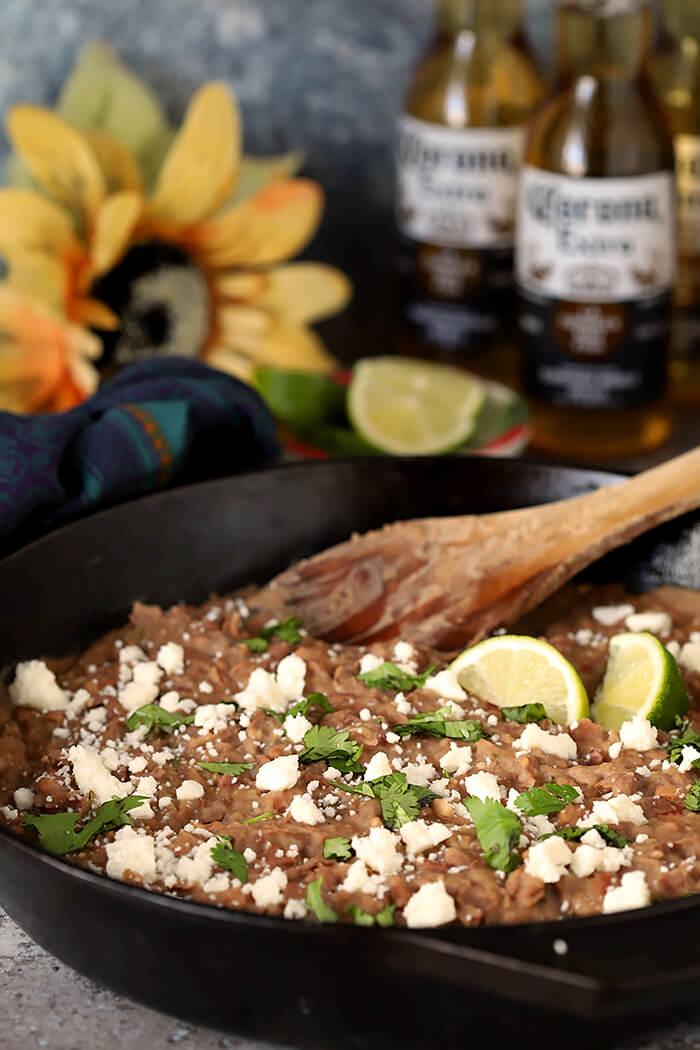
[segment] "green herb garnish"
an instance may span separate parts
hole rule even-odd
[[[314,881],[308,884],[306,892],[306,902],[307,906],[315,915],[320,922],[325,923],[336,923],[340,920],[336,912],[325,903],[322,896],[322,887],[323,881],[321,876]]]
[[[262,820],[268,817],[272,816],[272,811],[268,811],[259,815],[240,821],[241,824],[251,824]]]
[[[350,839],[345,837],[326,838],[323,844],[323,856],[325,859],[343,861],[351,859],[353,855]]]
[[[698,752],[698,759],[700,759],[700,735],[693,730],[690,720],[684,719],[677,715],[676,718],[676,726],[680,731],[679,735],[670,740],[668,746],[668,754],[670,762],[679,764],[682,760],[682,752],[684,747],[689,746],[695,748]]]
[[[423,687],[427,679],[438,665],[433,665],[424,672],[418,675],[411,674],[403,670],[392,662],[386,662],[370,671],[357,675],[358,679],[369,687],[385,690],[408,692]]]
[[[515,800],[515,804],[525,816],[529,817],[556,813],[560,811],[573,801],[580,797],[580,792],[575,788],[568,785],[561,785],[551,782],[542,787],[534,787],[520,794]]]
[[[438,737],[462,740],[472,743],[490,735],[477,720],[446,721],[446,716],[452,708],[448,705],[435,711],[418,714],[405,723],[396,724],[391,727],[392,731],[403,737],[411,735],[429,735]]]
[[[255,768],[257,762],[197,762],[196,765],[205,771],[223,774],[233,776],[237,776],[248,770]]]
[[[593,830],[597,831],[601,836],[609,845],[621,848],[630,844],[630,840],[620,833],[604,824],[597,824],[590,827],[563,827],[542,837],[545,838],[555,836],[563,838],[568,841],[580,841],[587,832]]]
[[[62,813],[39,815],[28,815],[24,817],[24,828],[33,828],[38,832],[40,845],[55,854],[61,855],[83,849],[98,834],[119,828],[126,825],[133,826],[135,822],[127,813],[148,800],[145,796],[132,795],[124,799],[115,798],[101,805],[97,811],[79,831],[75,831],[75,825],[82,818],[76,813]]]
[[[358,760],[363,750],[363,745],[349,739],[349,730],[337,730],[330,726],[315,725],[304,734],[303,741],[305,749],[299,756],[299,762],[306,764],[318,761],[325,761],[330,765],[342,772],[363,772],[363,768]]]
[[[194,722],[194,715],[186,715],[167,711],[158,704],[150,703],[139,708],[130,715],[126,723],[127,730],[134,730],[143,725],[147,728],[147,735],[155,728],[166,730],[172,730],[182,726],[189,725]]]
[[[685,808],[694,812],[700,812],[700,780],[696,780],[686,795],[684,801]]]
[[[397,772],[380,777],[358,785],[346,785],[334,781],[333,785],[344,790],[377,799],[380,803],[382,818],[386,827],[395,830],[418,817],[421,807],[439,796],[427,788],[407,783],[406,774]]]
[[[216,843],[211,849],[210,854],[213,861],[221,867],[232,872],[241,883],[247,883],[247,863],[243,855],[231,846],[231,836],[219,835]]]
[[[546,712],[544,706],[540,703],[528,703],[520,706],[506,707],[501,708],[503,719],[520,724],[532,722],[538,722],[549,717]]]
[[[521,859],[516,850],[522,831],[522,823],[517,816],[498,802],[488,798],[483,801],[473,796],[464,799],[464,803],[474,823],[478,839],[482,848],[485,861],[493,868],[508,873],[520,864]]]
[[[356,905],[351,905],[345,913],[352,918],[355,925],[369,927],[376,925],[383,927],[389,927],[394,925],[393,917],[395,909],[395,904],[388,904],[378,912],[373,914],[368,912]]]
[[[300,715],[306,716],[310,709],[315,708],[327,713],[333,713],[333,709],[326,695],[319,692],[310,692],[308,696],[296,703],[284,716],[284,718]]]
[[[277,623],[261,628],[257,635],[250,638],[240,640],[253,652],[260,653],[268,651],[270,639],[274,637],[294,645],[301,641],[299,630],[301,626],[301,618],[293,616],[282,622]]]

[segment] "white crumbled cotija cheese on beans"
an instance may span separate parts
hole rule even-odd
[[[561,838],[555,836],[530,846],[525,862],[525,871],[530,875],[541,880],[546,883],[556,883],[561,878],[572,859],[572,851],[565,841]]]
[[[378,751],[372,756],[367,765],[363,779],[365,781],[369,781],[379,777],[391,774],[393,771],[386,753],[382,751]]]
[[[62,710],[68,706],[68,693],[59,687],[54,673],[41,660],[33,660],[17,664],[14,681],[9,687],[9,693],[12,703],[18,706],[27,707],[40,711]]]
[[[694,642],[689,642],[684,644],[680,650],[679,657],[679,661],[683,667],[692,672],[700,672],[700,643]]]
[[[287,736],[292,742],[297,743],[301,742],[306,732],[312,728],[312,722],[302,714],[289,716],[284,720],[283,727]]]
[[[528,751],[538,749],[546,753],[571,761],[577,757],[576,741],[568,733],[559,733],[555,734],[544,730],[534,723],[530,723],[525,727],[519,739],[515,744],[516,748]]]
[[[612,626],[635,612],[634,606],[630,604],[623,604],[619,605],[603,606],[594,607],[591,612],[593,619],[604,626]]]
[[[625,625],[629,631],[636,632],[648,632],[658,635],[668,635],[672,628],[672,621],[670,615],[665,612],[649,612],[633,613],[625,618]]]
[[[618,758],[621,752],[622,748],[622,742],[619,740],[612,742],[609,746],[608,753],[610,758],[614,760]]]
[[[601,871],[610,873],[618,871],[621,867],[631,863],[633,852],[630,848],[621,848],[605,845],[600,846],[582,843],[577,846],[570,864],[571,871],[578,877],[586,877],[597,871]]]
[[[384,827],[372,827],[368,835],[360,837],[355,835],[352,840],[352,845],[358,858],[370,868],[382,875],[396,874],[401,868],[403,857],[397,850],[397,846],[400,840],[398,835]]]
[[[204,795],[204,787],[200,782],[190,779],[185,779],[182,783],[176,790],[176,795],[177,799],[183,801],[196,800]]]
[[[650,904],[651,899],[644,871],[634,871],[623,874],[619,887],[609,887],[603,901],[603,913],[611,913],[644,907]]]
[[[196,707],[194,713],[194,725],[200,728],[206,733],[214,733],[219,732],[226,727],[227,720],[232,719],[236,712],[234,704],[219,703],[217,704],[203,704]]]
[[[456,674],[448,668],[431,676],[426,680],[424,688],[447,700],[461,701],[466,699],[467,695],[459,683]]]
[[[113,842],[106,844],[105,849],[107,855],[106,874],[113,878],[122,878],[127,870],[142,878],[144,882],[151,882],[156,876],[156,856],[154,840],[150,836],[139,834],[133,827],[127,826],[121,828],[117,831]]]
[[[405,775],[409,784],[424,787],[437,777],[437,771],[433,765],[424,761],[405,765],[402,770]]]
[[[645,751],[658,746],[658,731],[646,718],[638,716],[623,723],[619,731],[621,743],[626,748],[641,751]]]
[[[133,671],[133,682],[151,688],[156,688],[156,696],[157,694],[157,687],[163,677],[163,671],[156,661],[144,661],[135,665]]]
[[[184,650],[182,646],[174,642],[168,642],[160,646],[156,658],[158,665],[169,675],[178,674],[182,673],[184,666]]]
[[[115,796],[123,798],[129,795],[132,791],[131,784],[123,783],[111,774],[97,753],[88,750],[82,745],[75,745],[69,749],[68,757],[73,767],[73,775],[80,791],[86,795],[92,793],[97,802],[101,804],[109,801]]]
[[[379,875],[370,876],[366,864],[361,860],[355,860],[350,866],[347,872],[345,879],[340,888],[347,892],[376,893],[384,883],[383,877]]]
[[[404,918],[409,928],[424,928],[440,926],[453,921],[456,917],[456,909],[454,901],[447,891],[443,879],[422,885],[411,897],[404,908]]]
[[[277,867],[268,874],[258,879],[252,886],[252,896],[255,904],[262,908],[275,906],[281,903],[284,890],[288,881],[287,876],[281,868]]]
[[[683,773],[689,772],[694,768],[693,763],[700,758],[700,753],[697,749],[690,745],[686,745],[682,747],[681,756],[681,760],[678,764],[679,771]]]
[[[496,777],[494,774],[482,771],[470,775],[465,778],[464,785],[467,795],[473,796],[483,801],[489,798],[500,802],[502,790]]]
[[[596,824],[617,824],[623,821],[639,825],[647,822],[643,809],[629,796],[622,794],[607,800],[596,800],[593,804],[590,815],[579,818],[578,827],[589,827]]]
[[[386,661],[372,653],[365,653],[360,660],[360,673],[365,674],[381,666]]]
[[[203,888],[206,893],[212,894],[227,891],[230,887],[230,877],[224,873],[220,873],[212,876],[204,883]]]
[[[409,854],[416,855],[437,845],[450,837],[450,830],[443,825],[436,823],[428,824],[422,819],[416,819],[401,826],[399,833],[407,848]]]
[[[288,700],[278,684],[274,675],[259,666],[253,670],[244,689],[235,694],[234,698],[244,710],[253,710],[257,708],[268,708],[278,713],[284,712],[288,705]]]
[[[34,791],[25,787],[20,787],[14,791],[13,799],[18,810],[22,811],[30,809],[34,805],[35,797]]]
[[[304,901],[296,899],[291,899],[286,902],[283,913],[284,919],[304,919],[308,912],[308,910]]]
[[[165,710],[171,713],[175,713],[180,701],[180,695],[175,691],[169,691],[161,696],[159,700],[160,706]]]
[[[121,705],[128,713],[132,713],[139,708],[151,703],[157,699],[158,693],[158,688],[157,684],[149,684],[144,682],[130,681],[119,690],[118,695],[118,699]]]
[[[277,684],[284,697],[290,702],[303,698],[306,670],[306,662],[294,652],[281,659],[277,669],[276,676]]]
[[[319,808],[310,796],[306,795],[298,795],[294,797],[289,807],[289,813],[292,819],[300,823],[311,825],[316,825],[324,822],[324,817]]]
[[[403,670],[410,674],[415,672],[417,668],[416,657],[416,650],[409,642],[400,641],[394,646],[393,657],[394,662]]]
[[[455,746],[445,753],[440,759],[439,763],[441,768],[447,773],[453,776],[460,776],[467,772],[471,766],[472,760],[472,750],[470,746]]]
[[[262,765],[256,774],[256,786],[265,791],[277,791],[286,790],[294,787],[300,776],[298,757],[294,756],[281,756]]]
[[[210,878],[213,868],[213,863],[211,855],[212,845],[211,841],[205,841],[199,845],[187,856],[177,859],[176,872],[178,879],[186,885],[203,884]]]

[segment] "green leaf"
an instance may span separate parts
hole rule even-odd
[[[251,651],[259,653],[267,651],[270,639],[274,637],[292,644],[297,644],[302,640],[299,631],[302,622],[299,617],[293,616],[284,621],[261,628],[257,635],[247,639],[240,639]]]
[[[696,780],[686,795],[684,801],[685,808],[694,812],[700,812],[700,780]]]
[[[428,788],[408,783],[406,774],[397,772],[380,777],[358,785],[347,785],[334,781],[332,785],[343,790],[375,798],[379,801],[383,820],[386,827],[395,830],[418,817],[422,807],[438,796]]]
[[[306,902],[307,906],[315,915],[320,922],[325,923],[336,923],[340,920],[338,914],[326,904],[322,896],[322,889],[323,881],[321,876],[314,881],[308,884],[306,892]]]
[[[287,717],[291,717],[299,715],[306,715],[310,709],[315,708],[327,713],[333,713],[333,709],[326,695],[318,692],[310,692],[307,697],[297,702],[284,716],[282,720]]]
[[[542,787],[534,787],[518,795],[514,804],[528,817],[539,815],[553,814],[558,812],[580,797],[580,792],[575,788],[568,785],[561,785],[551,782]]]
[[[414,675],[404,671],[392,662],[388,661],[370,671],[357,675],[358,679],[369,687],[385,690],[408,692],[423,687],[427,679],[438,666],[434,664],[424,672],[418,675]]]
[[[166,730],[172,730],[181,726],[189,725],[194,722],[194,715],[186,715],[167,711],[155,702],[143,706],[134,711],[129,717],[126,724],[128,730],[134,730],[142,725],[147,727],[147,736],[155,728]]]
[[[528,703],[520,706],[506,707],[502,707],[502,715],[505,720],[511,721],[520,724],[524,724],[530,722],[537,722],[549,718],[542,703]]]
[[[590,827],[573,827],[569,826],[557,829],[556,831],[543,836],[545,838],[555,836],[563,838],[568,841],[580,841],[587,832],[593,830],[597,831],[609,845],[620,848],[630,844],[630,840],[620,833],[604,824],[597,824]]]
[[[237,776],[248,770],[255,768],[257,764],[256,762],[197,762],[196,765],[205,771],[223,774],[233,776]]]
[[[392,731],[403,737],[414,735],[427,735],[466,741],[472,743],[490,735],[477,720],[460,720],[448,721],[445,716],[451,711],[451,706],[447,705],[436,711],[419,714],[404,723],[396,724],[391,727]]]
[[[493,799],[480,800],[472,795],[464,799],[464,804],[473,820],[485,861],[493,868],[508,873],[520,864],[521,859],[516,849],[522,832],[522,824],[518,816]]]
[[[345,837],[326,838],[323,844],[323,856],[325,859],[343,861],[351,859],[353,855],[350,839]]]
[[[363,768],[358,760],[363,750],[363,746],[349,738],[349,730],[336,730],[331,726],[315,725],[304,734],[303,741],[305,749],[299,756],[299,762],[306,764],[318,761],[325,761],[330,765],[342,772],[364,772]]]
[[[676,726],[680,731],[679,735],[675,736],[669,741],[668,748],[669,761],[676,763],[680,763],[682,759],[682,752],[684,747],[690,746],[698,750],[700,758],[700,734],[696,733],[693,729],[689,719],[683,719],[679,716],[676,716]]]
[[[393,917],[395,909],[395,904],[388,904],[378,912],[373,914],[368,912],[356,905],[350,905],[346,914],[352,918],[355,925],[369,927],[376,925],[383,927],[389,927],[394,925]]]
[[[77,813],[61,813],[41,815],[28,815],[24,817],[24,828],[33,828],[38,832],[40,845],[55,854],[61,855],[83,849],[97,834],[128,825],[133,827],[134,821],[128,815],[128,811],[139,806],[148,799],[144,796],[133,795],[123,799],[115,798],[103,804],[81,830],[76,832],[75,827],[81,816]]]
[[[241,824],[250,824],[255,823],[272,816],[272,811],[268,811],[266,812],[247,819],[240,821]]]
[[[210,852],[212,860],[218,865],[227,870],[231,871],[234,875],[242,883],[247,883],[247,862],[242,854],[230,846],[231,840],[230,836],[217,836],[217,843],[212,848]]]

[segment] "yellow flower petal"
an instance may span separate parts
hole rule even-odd
[[[14,256],[9,259],[9,273],[5,284],[15,292],[45,305],[58,313],[64,313],[69,292],[69,272],[59,259],[37,252],[29,252]]]
[[[197,227],[192,231],[189,239],[192,248],[206,265],[222,267],[248,265],[252,266],[272,264],[293,257],[312,237],[319,223],[323,205],[322,191],[315,182],[305,179],[283,179],[258,192],[218,218]]]
[[[76,303],[72,312],[72,318],[76,323],[90,327],[110,331],[118,329],[121,323],[119,317],[107,306],[98,300],[90,298],[85,298]]]
[[[231,307],[217,310],[217,341],[227,349],[250,358],[257,364],[312,371],[330,371],[336,364],[316,334],[307,328],[247,307]]]
[[[58,202],[68,207],[81,231],[87,230],[105,192],[104,180],[98,161],[83,136],[59,117],[44,108],[26,105],[12,107],[6,118],[7,132],[15,148],[36,181]]]
[[[335,268],[324,264],[301,262],[280,267],[265,274],[266,285],[260,295],[251,298],[252,302],[287,320],[304,324],[329,316],[343,309],[348,303],[352,293],[352,286],[347,277]]]
[[[218,346],[205,353],[205,363],[211,366],[234,376],[246,382],[251,382],[254,370],[254,364],[249,358],[230,350],[223,346]]]
[[[266,273],[231,272],[222,274],[214,279],[214,286],[217,294],[221,299],[237,301],[249,301],[255,299],[263,294],[267,286],[268,278]]]
[[[212,83],[203,86],[194,96],[188,108],[183,125],[166,158],[159,174],[154,194],[147,206],[147,218],[155,222],[174,222],[184,225],[199,222],[222,204],[231,191],[240,157],[240,119],[237,103],[224,84]]]
[[[72,255],[82,251],[75,236],[69,214],[39,194],[30,190],[5,188],[0,190],[0,253],[9,258],[16,253],[39,252],[54,256]]]
[[[129,241],[142,212],[143,202],[140,194],[130,191],[122,191],[105,198],[96,215],[91,245],[92,267],[93,273],[98,276],[110,270],[121,257]]]
[[[120,140],[106,132],[90,128],[83,133],[97,159],[104,177],[106,192],[112,194],[122,190],[142,191],[142,181],[139,167],[129,148]]]

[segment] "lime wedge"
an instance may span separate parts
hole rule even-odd
[[[541,703],[552,720],[560,724],[568,725],[589,714],[588,698],[582,682],[575,669],[554,647],[543,641],[529,636],[503,635],[490,638],[461,653],[451,665],[461,686],[469,693],[498,707],[519,706],[534,702]]]
[[[409,358],[395,357],[376,357],[362,360],[355,365],[348,398],[348,410],[353,425],[362,438],[382,451],[399,455],[427,455],[448,452],[465,443],[474,431],[479,412],[485,400],[484,386],[478,379],[452,367]]]
[[[688,698],[678,666],[674,658],[657,638],[647,632],[628,632],[610,638],[608,659],[603,681],[596,694],[592,717],[607,730],[618,730],[623,723],[635,717],[643,717],[656,727],[666,730],[673,728],[677,716],[688,712]]]
[[[346,388],[325,375],[272,368],[260,368],[255,373],[255,382],[263,397],[276,418],[294,430],[298,430],[333,420],[343,420],[345,415]]]

